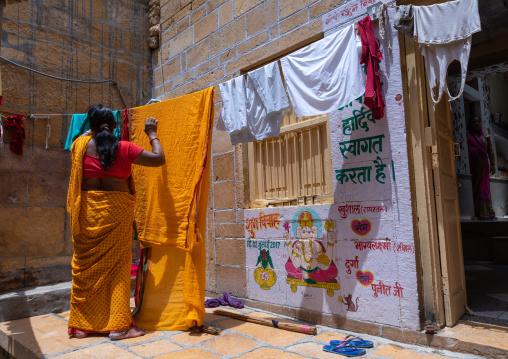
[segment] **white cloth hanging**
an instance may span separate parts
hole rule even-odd
[[[366,76],[362,70],[358,53],[356,36],[353,24],[341,30],[293,53],[281,59],[283,74],[291,102],[297,117],[319,115],[334,111],[362,95],[365,91]]]
[[[46,145],[45,149],[47,150],[49,147],[49,139],[51,135],[51,128],[50,121],[50,117],[47,117],[46,135]]]
[[[273,62],[247,74],[246,80],[247,110],[249,127],[252,135],[257,141],[269,137],[278,137],[280,133],[280,126],[282,115],[290,110],[290,104],[283,83],[279,67],[278,62]]]
[[[438,45],[433,44],[420,46],[420,50],[423,56],[432,99],[435,104],[439,103],[444,92],[448,93],[449,101],[455,100],[461,96],[464,90],[467,73],[468,63],[471,47],[471,36],[466,39],[454,41],[447,44]],[[454,98],[449,91],[447,81],[447,70],[450,63],[455,60],[459,61],[461,65],[461,85],[459,93]],[[437,99],[435,96],[434,87],[438,86]]]
[[[4,136],[4,131],[2,119],[2,117],[0,114],[0,153],[3,154],[4,152],[4,140],[3,142]]]
[[[426,6],[414,6],[415,13],[414,15],[415,21],[414,30],[414,34],[419,44],[444,44],[458,40],[463,40],[475,33],[481,31],[481,24],[478,9],[478,0],[456,0],[443,3]]]
[[[464,89],[471,46],[472,33],[481,31],[481,24],[478,9],[478,0],[458,0],[427,6],[414,6],[414,35],[419,44],[420,50],[425,59],[425,65],[433,102],[437,104],[441,99],[444,92],[448,93],[449,101],[453,101],[461,96]],[[450,95],[446,79],[448,66],[454,59],[461,62],[461,85],[459,93],[454,97]],[[438,93],[436,99],[433,90],[434,86],[438,86]]]
[[[220,88],[223,104],[221,115],[222,122],[218,124],[217,129],[221,128],[223,124],[230,137],[232,144],[261,140],[266,138],[279,136],[281,116],[291,108],[286,94],[277,62],[273,62],[265,66],[249,73],[245,77],[241,76],[220,84]]]

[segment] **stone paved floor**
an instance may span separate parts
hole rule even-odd
[[[223,328],[221,335],[215,336],[207,334],[193,335],[188,332],[149,332],[143,337],[114,342],[104,337],[93,337],[82,339],[70,339],[66,336],[68,312],[58,314],[49,314],[10,322],[0,323],[0,344],[5,347],[6,343],[6,335],[10,337],[10,344],[15,346],[14,350],[18,359],[31,358],[67,358],[71,359],[100,358],[130,359],[135,358],[190,358],[203,359],[230,358],[253,359],[262,358],[287,359],[314,358],[318,359],[343,358],[343,356],[323,352],[321,347],[333,339],[341,339],[349,333],[326,327],[318,327],[318,335],[313,336],[292,332],[240,321],[212,314],[213,310],[207,309],[205,323]],[[364,358],[421,359],[446,358],[459,359],[472,359],[481,357],[408,345],[370,336],[362,337],[375,341],[374,349],[368,349]],[[273,314],[246,308],[237,312],[269,319],[276,318]],[[290,321],[279,317],[279,320]]]
[[[474,312],[473,316],[469,315],[465,315],[463,319],[470,321],[508,327],[508,265],[499,264],[489,261],[466,261],[465,266],[467,298],[469,308]]]

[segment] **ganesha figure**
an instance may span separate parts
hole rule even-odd
[[[296,228],[296,241],[291,242],[291,236],[289,232],[284,233],[284,239],[288,250],[289,258],[285,266],[288,274],[288,278],[299,279],[310,285],[316,284],[319,282],[337,283],[336,277],[338,273],[337,267],[333,261],[333,251],[336,241],[336,234],[333,232],[327,232],[326,236],[327,242],[326,248],[319,238],[319,229],[314,222],[314,217],[310,211],[306,210],[298,215],[298,224]]]

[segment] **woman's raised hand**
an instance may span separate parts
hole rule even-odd
[[[157,132],[157,128],[158,122],[155,118],[151,117],[145,120],[145,126],[144,131],[149,137],[152,136],[156,136]]]

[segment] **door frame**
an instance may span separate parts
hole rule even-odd
[[[423,58],[420,53],[418,45],[415,41],[399,32],[399,37],[404,97],[405,121],[407,138],[414,230],[417,268],[418,272],[418,286],[420,298],[420,318],[422,327],[429,324],[442,329],[446,324],[446,313],[441,264],[446,257],[441,258],[440,242],[438,232],[438,214],[434,189],[435,187],[432,158],[431,154],[435,140],[435,133],[431,127],[428,109],[428,103],[433,101],[427,97],[427,80]],[[396,5],[411,5],[423,6],[446,2],[448,0],[398,0]],[[460,229],[460,215],[456,219]],[[462,270],[465,276],[465,270],[462,265]]]
[[[429,120],[426,78],[423,59],[416,42],[405,35],[399,34],[399,41],[401,45],[401,62],[403,83],[405,115],[405,122],[407,138],[414,230],[417,267],[419,272],[418,281],[420,299],[420,319],[423,325],[433,325],[441,329],[445,324],[445,311],[442,281],[440,250],[438,234],[437,219],[432,162],[430,154],[431,134],[425,132],[430,126]]]

